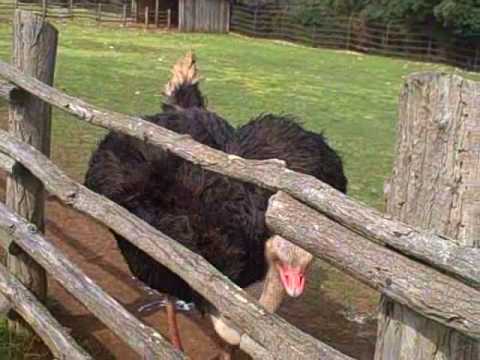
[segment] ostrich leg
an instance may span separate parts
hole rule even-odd
[[[167,298],[166,308],[168,327],[170,339],[174,347],[182,351],[183,349],[181,342],[177,321],[176,314],[175,299],[169,296]]]

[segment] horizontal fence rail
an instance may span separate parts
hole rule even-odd
[[[34,79],[26,77],[7,64],[0,62],[0,75],[11,81],[17,86],[87,122],[120,132],[152,143],[210,170],[270,189],[283,191],[338,222],[338,227],[350,230],[357,236],[375,241],[455,276],[477,287],[479,283],[478,269],[474,265],[480,262],[480,251],[470,248],[468,253],[453,241],[430,233],[417,230],[405,224],[388,219],[376,211],[350,199],[345,195],[316,179],[287,169],[281,161],[275,160],[263,161],[247,160],[215,150],[194,141],[188,136],[178,134],[140,119],[99,109],[78,99],[69,96]],[[21,151],[7,148],[8,141],[1,141],[0,150],[20,162],[45,183],[48,190],[73,207],[94,217],[134,243],[184,278],[194,288],[212,301],[222,313],[226,314],[255,340],[264,345],[276,354],[279,350],[289,358],[295,353],[287,352],[292,343],[286,340],[289,345],[285,348],[276,343],[267,344],[269,334],[285,333],[285,324],[272,322],[267,328],[260,322],[262,312],[246,316],[244,305],[232,312],[232,307],[239,306],[236,301],[230,302],[232,298],[248,300],[238,288],[229,286],[210,275],[208,279],[197,279],[193,282],[188,269],[199,269],[198,256],[185,250],[177,243],[146,224],[137,225],[138,219],[114,204],[105,205],[100,196],[71,183],[68,187],[60,174],[52,176],[52,170],[46,171],[45,160],[24,158]],[[440,302],[431,301],[425,306],[417,306],[422,300],[421,295],[406,291],[402,292],[402,302],[407,304],[423,315],[458,329],[474,338],[480,338],[480,328],[479,324],[480,304],[470,300],[479,296],[478,291],[450,278],[452,288],[458,287],[461,298],[453,309]],[[385,266],[380,259],[373,257],[370,276],[356,274],[356,277],[372,287],[388,293],[388,284],[398,284],[385,278]],[[321,243],[312,248],[305,240],[292,236],[288,239],[335,264],[321,250]],[[435,275],[427,285],[429,290],[444,286],[443,277]],[[220,295],[215,289],[216,284],[230,295],[228,305],[214,296]],[[310,342],[311,347],[303,346],[304,351],[319,352],[318,344]],[[392,257],[391,267],[401,266],[404,256],[399,259]],[[185,260],[187,255],[195,259],[195,265]],[[475,320],[465,320],[465,314],[471,314]],[[339,254],[336,263],[340,268],[342,260]],[[165,249],[169,249],[169,257],[165,259]],[[156,239],[156,241],[146,241],[137,239]],[[70,189],[70,192],[61,191],[57,189]]]
[[[318,9],[295,5],[261,5],[233,4],[230,25],[230,31],[250,36],[274,39],[281,39],[315,47],[349,50],[373,54],[406,58],[414,60],[439,62],[474,71],[480,71],[480,44],[467,39],[455,38],[451,41],[435,37],[431,31],[397,22],[387,24],[369,21],[356,16],[347,17],[324,14],[318,16],[313,24],[309,24],[301,19],[301,15]],[[172,10],[159,10],[154,6],[140,9],[129,4],[121,5],[105,3],[76,2],[72,1],[64,3],[46,0],[33,2],[16,2],[0,4],[0,18],[9,20],[16,8],[30,11],[54,19],[79,19],[95,21],[101,23],[116,23],[124,25],[142,25],[146,27],[172,28]]]
[[[253,344],[261,344],[279,359],[308,359],[313,358],[346,360],[350,358],[297,329],[278,316],[268,313],[253,299],[201,257],[146,223],[117,204],[71,180],[47,158],[34,148],[0,130],[0,151],[26,168],[43,183],[48,192],[75,209],[94,218],[131,242],[184,279],[192,288],[205,297],[223,314],[246,333],[242,335],[249,346],[253,343],[249,337],[254,340]],[[7,162],[6,169],[12,164]]]
[[[128,25],[143,24],[149,27],[156,27],[169,28],[172,22],[170,10],[160,10],[153,7],[148,10],[148,12],[137,13],[137,9],[128,4],[121,5],[109,3],[102,3],[76,2],[72,0],[69,2],[58,2],[45,0],[43,1],[27,2],[19,1],[0,4],[0,18],[10,20],[16,8],[30,12],[47,18],[61,20],[72,20],[74,19],[95,21],[101,23],[116,23],[127,26]]]
[[[295,5],[249,4],[237,3],[232,7],[231,31],[251,36],[276,39],[281,39],[304,44],[309,46],[358,51],[366,53],[408,58],[416,60],[440,62],[469,70],[480,71],[480,44],[458,38],[449,42],[434,36],[433,31],[428,31],[423,28],[409,26],[402,23],[391,23],[387,24],[369,21],[356,16],[348,17],[335,16],[321,13],[321,9],[313,6]],[[310,15],[305,18],[310,12],[317,16]]]
[[[210,148],[193,140],[190,136],[179,134],[146,121],[140,118],[103,110],[74,97],[70,96],[31,77],[27,77],[8,64],[0,61],[0,75],[26,91],[85,122],[132,136],[158,146],[206,169],[275,191],[282,190],[338,222],[347,228],[367,238],[393,248],[400,252],[429,264],[460,279],[475,287],[480,287],[480,270],[477,265],[480,261],[480,250],[467,248],[457,245],[454,240],[425,231],[418,230],[404,223],[390,219],[379,212],[358,202],[311,176],[289,170],[281,160],[248,160]]]
[[[255,358],[268,359],[274,354],[276,359],[291,359],[322,358],[336,360],[349,360],[348,356],[342,354],[292,326],[276,315],[269,313],[204,259],[155,229],[123,208],[100,195],[71,180],[62,172],[37,148],[25,142],[24,137],[11,135],[0,130],[1,153],[0,160],[5,160],[4,169],[11,172],[11,178],[22,179],[26,176],[40,182],[45,189],[68,205],[92,217],[127,239],[144,251],[182,277],[199,293],[205,296],[225,317],[225,321],[236,329],[241,335],[240,347]],[[42,272],[49,271],[73,294],[145,359],[168,358],[183,358],[183,354],[173,351],[160,335],[155,333],[148,334],[148,327],[134,328],[139,323],[117,323],[122,319],[131,320],[131,314],[108,311],[108,306],[116,306],[104,292],[52,247],[37,233],[34,226],[13,213],[0,212],[6,222],[3,226],[14,243],[5,242],[9,256],[31,256],[31,260]],[[47,104],[36,97],[8,86],[1,86],[1,92],[11,103],[11,108],[29,112],[31,99],[35,99],[36,103]],[[42,19],[27,12],[17,11],[15,18],[15,29],[25,29]],[[4,297],[0,299],[2,309],[9,306]],[[34,36],[25,42],[31,46],[38,39]],[[34,56],[28,61],[39,61]],[[29,35],[36,31],[25,31]],[[142,338],[146,331],[147,339]],[[40,21],[42,26],[48,23]]]
[[[49,348],[54,356],[59,359],[86,360],[93,360],[75,341],[62,326],[25,286],[18,280],[2,265],[0,265],[0,292],[6,301],[8,301],[13,309],[32,327]]]
[[[0,235],[1,244],[5,250],[11,251],[12,241],[30,255],[36,261],[56,280],[80,302],[103,322],[118,336],[128,344],[140,355],[150,359],[160,356],[166,359],[184,359],[181,353],[174,350],[170,345],[160,334],[150,327],[143,324],[97,285],[53,245],[48,241],[44,239],[34,226],[6,208],[4,204],[0,203]],[[9,162],[5,163],[0,159],[0,167],[8,171],[10,167]],[[0,136],[8,141],[14,138],[0,130]]]
[[[420,230],[386,217],[377,211],[355,201],[313,177],[289,170],[281,160],[249,160],[215,150],[195,141],[189,136],[176,133],[139,118],[103,110],[60,91],[19,71],[6,63],[0,62],[0,76],[8,80],[10,84],[0,84],[0,96],[18,107],[33,96],[74,116],[82,121],[131,136],[160,147],[206,169],[278,192],[270,199],[266,221],[271,230],[352,275],[366,284],[422,315],[463,333],[480,341],[480,250],[460,246],[453,240]],[[128,240],[185,280],[194,289],[216,307],[225,318],[241,335],[240,347],[256,358],[264,358],[268,352],[275,359],[319,359],[346,360],[350,358],[289,324],[277,315],[269,313],[204,259],[118,205],[69,178],[41,152],[4,131],[0,131],[0,168],[14,174],[26,170],[43,184],[46,190],[67,205],[93,218]],[[174,349],[154,330],[142,324],[125,310],[38,233],[30,223],[0,204],[0,243],[12,254],[22,250],[36,261],[92,312],[138,353],[147,358],[181,359],[185,356]],[[0,270],[0,308],[19,307],[18,302],[7,290],[2,290],[2,267]],[[63,333],[59,331],[60,341],[67,344],[69,351],[78,351],[78,358],[89,356]],[[47,335],[42,335],[54,351],[66,353]],[[293,23],[284,25],[285,29],[300,29]],[[334,39],[336,28],[332,28],[331,35]],[[349,28],[356,22],[349,19]]]
[[[428,266],[408,258],[392,250],[367,240],[360,235],[344,228],[344,227],[284,193],[279,192],[270,199],[267,215],[267,224],[272,231],[304,247],[314,255],[321,258],[392,299],[431,319],[444,324],[476,339],[480,339],[480,291],[461,283],[450,277]]]

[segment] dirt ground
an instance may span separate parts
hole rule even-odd
[[[61,204],[54,198],[49,198],[47,206],[46,236],[89,276],[137,317],[167,337],[166,319],[163,308],[155,308],[149,311],[139,313],[139,308],[155,300],[160,300],[162,295],[153,293],[132,277],[109,231],[89,218]],[[281,308],[280,315],[303,330],[344,352],[358,359],[372,359],[376,330],[374,320],[360,321],[347,320],[349,311],[341,301],[337,301],[313,284],[310,285],[301,299],[287,301]],[[56,318],[66,327],[70,329],[72,334],[78,341],[95,359],[108,360],[133,360],[142,358],[135,353],[90,313],[55,281],[50,278],[49,287],[49,307]],[[218,350],[218,341],[207,318],[202,318],[198,311],[180,312],[179,325],[186,352],[193,360],[209,359],[215,356]],[[359,314],[372,312],[371,303],[359,299],[356,309]],[[0,182],[3,199],[4,179],[2,175]]]

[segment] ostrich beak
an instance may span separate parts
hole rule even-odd
[[[303,270],[299,268],[295,268],[288,265],[283,264],[282,266],[278,266],[278,269],[281,281],[288,295],[292,297],[298,297],[303,293],[305,285],[305,275]]]

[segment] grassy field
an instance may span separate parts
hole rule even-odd
[[[60,32],[60,44],[57,63],[56,86],[71,95],[80,97],[101,107],[130,114],[147,114],[159,111],[163,86],[168,79],[170,66],[189,49],[195,50],[204,79],[202,87],[209,100],[210,107],[238,126],[261,112],[289,113],[296,115],[309,129],[324,132],[332,146],[343,156],[350,185],[350,194],[355,198],[381,209],[383,184],[391,169],[394,147],[397,99],[405,77],[410,73],[427,70],[458,71],[446,66],[352,53],[303,47],[281,42],[253,39],[232,35],[214,35],[163,33],[113,27],[82,26],[70,23],[55,23]],[[77,180],[82,180],[90,154],[104,131],[76,121],[57,110],[54,114],[53,159]],[[0,24],[0,59],[10,59],[10,25]],[[356,297],[347,288],[330,290],[339,292],[344,297]],[[479,77],[472,74],[463,74],[470,77]]]
[[[95,104],[112,110],[134,114],[145,114],[159,111],[162,87],[169,76],[169,69],[176,59],[190,49],[196,50],[204,79],[202,87],[208,97],[210,108],[218,112],[235,124],[241,124],[261,112],[292,113],[303,121],[308,128],[317,131],[324,131],[329,141],[343,155],[350,184],[350,195],[381,209],[383,181],[391,169],[395,132],[397,98],[405,76],[413,72],[427,70],[455,71],[445,66],[352,53],[303,47],[280,42],[253,39],[237,36],[146,32],[142,30],[111,27],[82,26],[57,23],[60,33],[60,44],[56,77],[56,86],[72,95],[81,97]],[[78,180],[82,179],[88,158],[102,131],[75,121],[56,111],[54,121],[54,142],[53,157]],[[2,25],[0,29],[0,57],[8,60],[10,49],[10,25]]]

